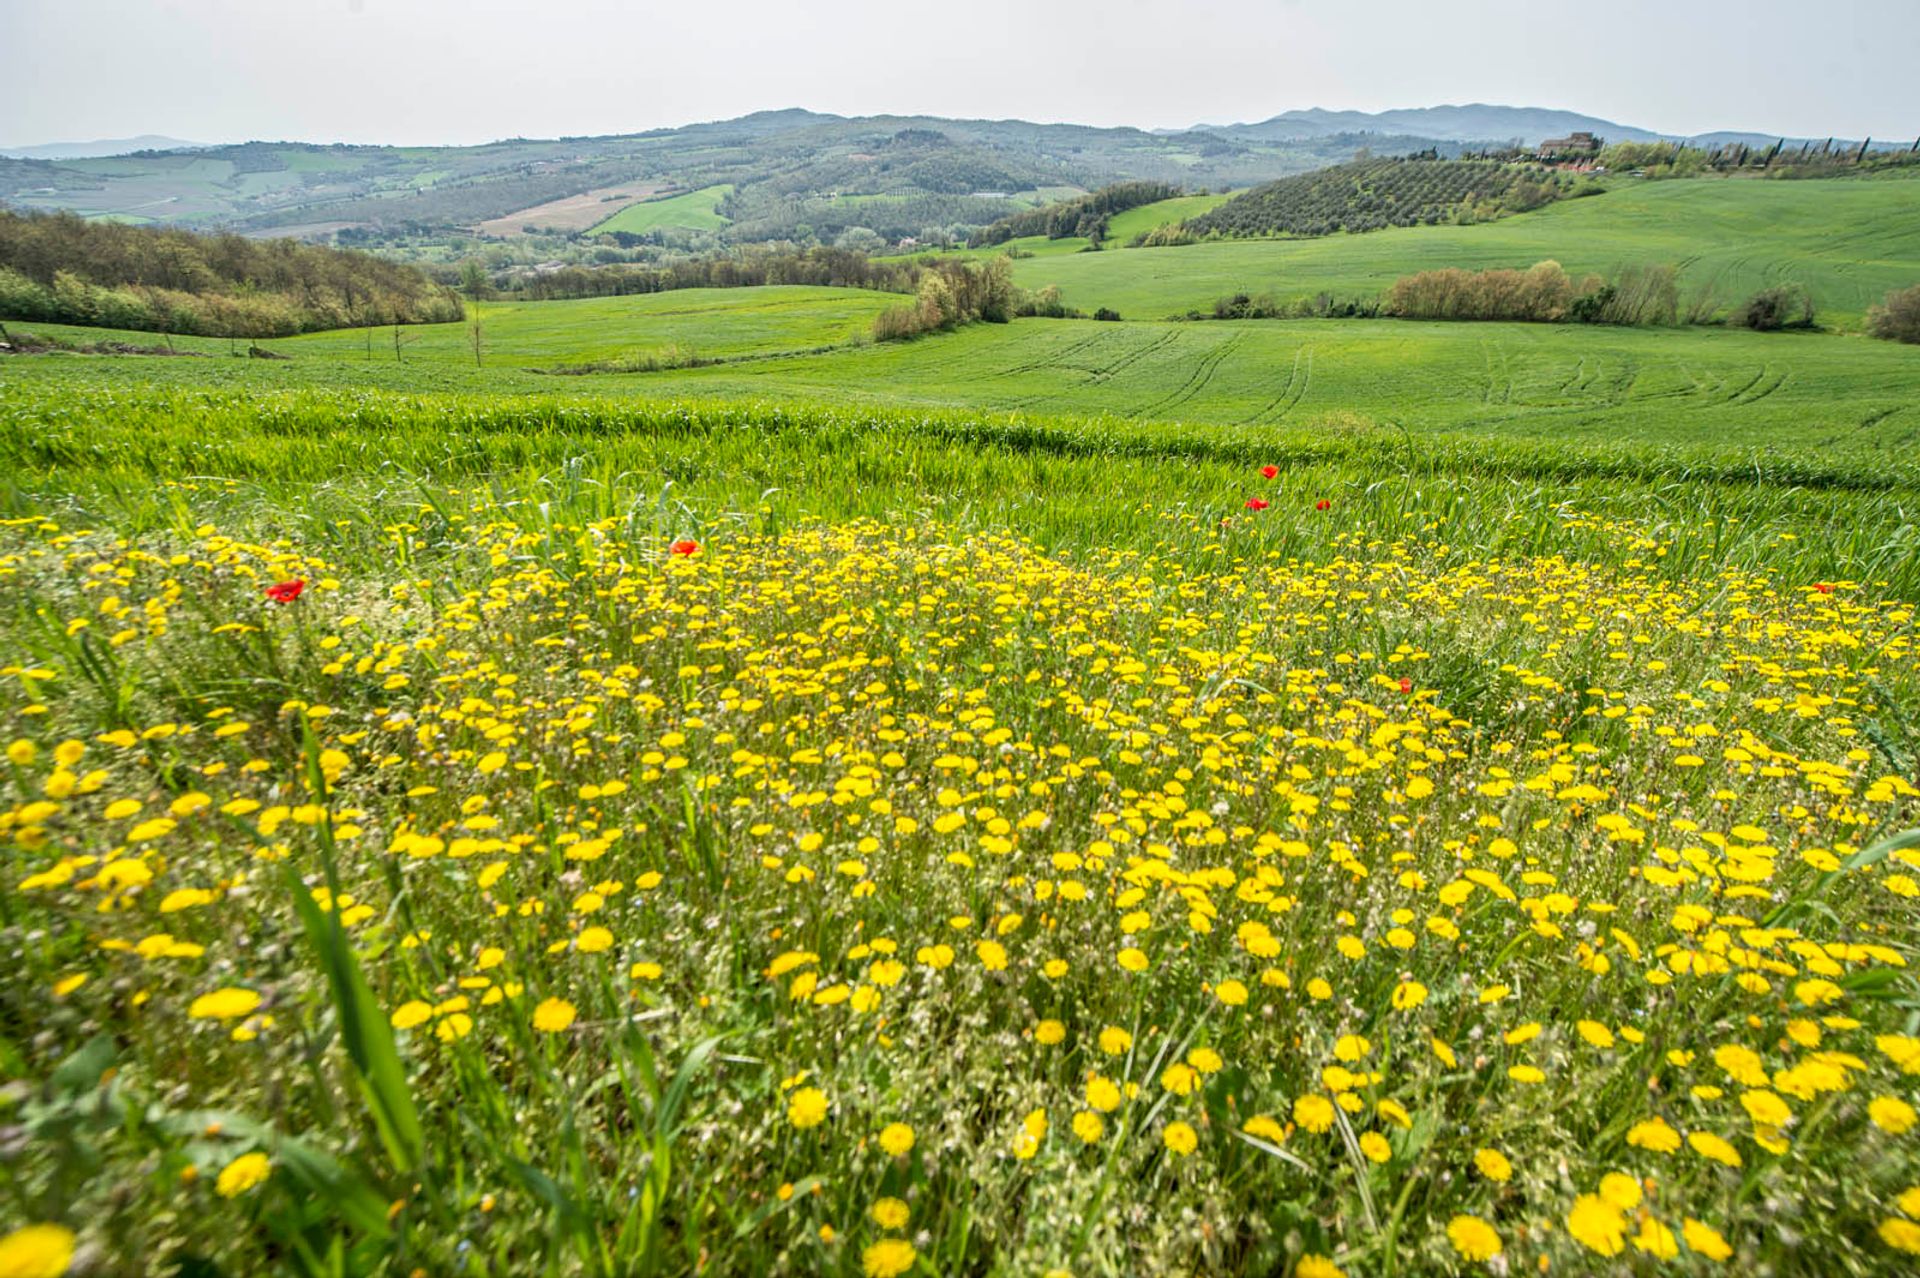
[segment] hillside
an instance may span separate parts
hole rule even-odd
[[[731,187],[715,217],[647,226],[648,241],[693,248],[784,239],[825,242],[869,231],[883,241],[953,239],[1020,211],[1129,179],[1162,182],[1191,191],[1242,189],[1350,159],[1361,148],[1389,156],[1524,141],[1583,127],[1613,141],[1665,136],[1570,112],[1472,105],[1377,113],[1294,111],[1256,123],[1165,131],[916,116],[846,117],[794,109],[632,134],[500,141],[479,146],[411,147],[252,141],[240,144],[98,156],[0,153],[0,201],[22,208],[69,209],[87,216],[326,237],[425,255],[465,252],[492,241],[519,242],[528,262],[579,248],[572,238],[630,207],[660,196]]]
[[[1428,139],[1330,133],[1308,139],[1238,138],[1216,130],[1156,135],[1139,129],[901,116],[842,117],[792,109],[639,134],[542,140],[515,139],[471,147],[396,147],[264,142],[101,158],[0,160],[0,200],[26,208],[69,208],[86,216],[229,227],[248,233],[345,234],[363,242],[446,241],[487,222],[500,236],[514,236],[546,206],[596,191],[609,198],[608,216],[664,187],[686,191],[730,185],[722,227],[668,228],[732,242],[811,237],[827,241],[857,226],[891,240],[951,225],[977,228],[1015,211],[1120,180],[1145,179],[1192,187],[1245,186],[1345,159],[1362,144],[1387,152],[1421,150]]]
[[[1373,159],[1335,166],[1261,185],[1183,224],[1192,236],[1311,236],[1376,230],[1391,226],[1434,225],[1446,219],[1467,216],[1489,217],[1539,207],[1572,191],[1575,179],[1542,166],[1492,160],[1409,157]]]
[[[1149,319],[1207,309],[1220,297],[1244,291],[1300,299],[1324,293],[1344,298],[1380,294],[1399,276],[1427,269],[1520,267],[1551,258],[1575,273],[1610,273],[1627,264],[1670,263],[1680,267],[1683,295],[1709,291],[1724,306],[1772,283],[1797,282],[1809,288],[1822,323],[1851,327],[1888,290],[1920,282],[1920,224],[1910,214],[1920,195],[1920,179],[1892,176],[1796,182],[1710,179],[1620,183],[1602,196],[1556,202],[1538,210],[1483,224],[1423,226],[1302,240],[1252,240],[1021,259],[1014,264],[1016,282],[1028,288],[1058,285],[1068,303],[1085,310],[1108,305],[1130,318]]]

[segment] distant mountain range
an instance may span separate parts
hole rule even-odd
[[[1571,111],[1474,103],[1370,112],[1315,108],[1288,111],[1259,122],[1198,126],[1194,129],[1272,140],[1304,140],[1338,134],[1373,133],[1464,143],[1517,141],[1528,146],[1583,130],[1610,141],[1678,140],[1708,146],[1732,143],[1770,144],[1783,136],[1773,133],[1726,131],[1689,135],[1650,130]],[[1807,140],[1787,137],[1790,144]],[[1164,130],[1173,133],[1194,130]]]
[[[59,142],[8,148],[0,146],[0,156],[18,159],[60,160],[115,157],[144,151],[164,151],[197,148],[205,144],[159,135],[146,134],[133,137],[82,142]]]
[[[1364,133],[1459,143],[1493,143],[1515,141],[1529,145],[1582,130],[1612,141],[1674,140],[1709,146],[1732,143],[1769,144],[1785,135],[1750,131],[1720,131],[1690,135],[1646,129],[1572,111],[1476,103],[1367,112],[1319,108],[1293,109],[1254,123],[1198,124],[1187,129],[1161,128],[1143,130],[1158,137],[1194,132],[1231,134],[1246,138],[1301,141]],[[115,157],[137,152],[200,149],[208,144],[151,134],[133,137],[0,148],[0,157],[51,160]],[[763,135],[810,124],[858,119],[789,108],[721,122]],[[658,129],[636,136],[657,136],[678,130]],[[942,122],[936,117],[914,117],[932,123]],[[1809,140],[1788,136],[1789,144]],[[1008,120],[1001,123],[1018,126],[1025,122]]]

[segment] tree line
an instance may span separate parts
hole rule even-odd
[[[924,269],[921,259],[874,259],[859,250],[819,246],[807,249],[746,248],[723,254],[683,260],[657,266],[622,264],[593,267],[572,266],[515,276],[519,294],[529,300],[618,296],[698,288],[754,287],[768,285],[807,285],[869,289],[910,294],[918,288]]]
[[[71,213],[21,213],[0,209],[0,317],[205,336],[270,337],[331,328],[456,320],[464,315],[460,298],[413,267],[364,254],[282,239],[254,240],[231,234],[205,235],[184,230],[85,220]]]
[[[975,247],[993,246],[1015,238],[1044,235],[1051,239],[1084,237],[1097,244],[1104,238],[1108,222],[1114,214],[1182,195],[1181,189],[1165,182],[1145,180],[1118,182],[1073,199],[1009,215],[977,231],[969,242]]]

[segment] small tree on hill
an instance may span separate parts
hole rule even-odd
[[[1870,308],[1867,320],[1868,331],[1873,337],[1920,345],[1920,284],[1905,289],[1889,291],[1882,305]]]

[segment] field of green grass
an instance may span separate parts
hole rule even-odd
[[[0,986],[0,1275],[655,1275],[1396,1278],[1532,1273],[1871,1278],[1908,1272],[1920,1230],[1920,351],[1854,335],[1352,320],[1181,323],[1021,320],[880,345],[859,340],[890,294],[782,287],[482,307],[486,366],[474,367],[465,324],[424,328],[396,362],[388,330],[269,342],[286,360],[231,358],[229,343],[174,339],[185,355],[0,357],[0,912],[11,978]],[[1895,218],[1843,254],[1782,222],[1832,296],[1905,260],[1910,228]],[[1054,256],[1017,269],[1096,272],[1300,248],[1249,244]],[[681,371],[556,377],[531,370],[663,349],[771,357]],[[1670,197],[1645,186],[1550,211],[1556,217]]]
[[[716,211],[720,202],[735,190],[732,184],[721,184],[663,198],[644,201],[626,206],[587,232],[591,235],[621,231],[640,234],[655,230],[674,229],[706,230],[724,227],[728,220]]]
[[[1890,290],[1920,283],[1920,181],[1896,178],[1812,181],[1707,180],[1623,183],[1602,195],[1556,203],[1540,210],[1479,225],[1403,228],[1314,239],[1217,242],[1017,262],[1016,281],[1027,288],[1058,284],[1068,303],[1087,311],[1107,305],[1130,319],[1155,319],[1211,307],[1215,300],[1236,293],[1272,293],[1284,300],[1329,292],[1343,298],[1377,296],[1402,275],[1428,269],[1524,267],[1545,259],[1558,260],[1571,274],[1610,273],[1622,265],[1668,263],[1681,267],[1683,294],[1706,288],[1726,306],[1770,284],[1796,282],[1809,289],[1823,323],[1856,329],[1866,309]]]
[[[468,325],[415,325],[396,365],[390,330],[360,331],[314,334],[267,343],[292,359],[258,370],[259,385],[336,386],[403,384],[420,367],[475,379],[461,385],[513,394],[555,390],[551,380],[516,371],[605,362],[669,350],[738,362],[625,376],[594,375],[567,392],[805,402],[1097,417],[1260,430],[1290,428],[1581,444],[1669,447],[1697,457],[1802,456],[1841,466],[1911,471],[1920,455],[1920,359],[1910,347],[1853,337],[1695,328],[1664,330],[1585,326],[1368,320],[1135,323],[1027,319],[899,343],[867,344],[872,316],[899,297],[871,291],[783,287],[766,289],[690,290],[628,298],[482,306],[484,369],[474,374]],[[98,373],[128,380],[233,376],[230,342],[176,337],[175,346],[223,359],[93,361]],[[76,342],[109,337],[150,346],[155,336],[36,324],[17,328]],[[2,366],[36,377],[44,363]]]
[[[661,389],[674,393],[851,398],[881,404],[931,405],[1257,426],[1350,414],[1378,425],[1544,439],[1636,440],[1706,447],[1806,446],[1839,454],[1907,460],[1920,451],[1920,359],[1911,348],[1859,339],[1704,330],[1657,331],[1570,326],[1362,321],[1219,322],[1196,325],[1029,320],[974,328],[946,337],[820,357],[662,375]]]
[[[1198,216],[1225,202],[1231,196],[1224,194],[1203,194],[1168,199],[1121,212],[1109,219],[1107,238],[1113,244],[1124,245],[1135,237],[1165,225]]]
[[[546,302],[480,302],[483,364],[522,369],[611,362],[673,349],[704,358],[727,358],[812,350],[866,339],[878,312],[903,300],[896,295],[866,290],[792,286],[749,289],[692,289],[653,294]],[[266,348],[299,360],[396,361],[392,327],[325,331],[263,342]],[[458,322],[404,326],[400,361],[473,365],[472,324]],[[164,339],[152,334],[37,323],[13,325],[15,329],[81,344],[112,340],[140,346],[159,345]],[[175,349],[224,356],[248,343],[174,336]]]

